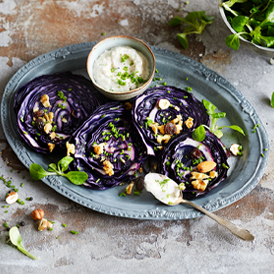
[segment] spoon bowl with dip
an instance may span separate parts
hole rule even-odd
[[[148,173],[144,179],[144,185],[145,189],[153,195],[156,199],[165,204],[171,206],[175,206],[181,203],[189,205],[193,207],[197,210],[203,213],[214,220],[222,226],[228,229],[236,236],[242,240],[249,241],[253,241],[254,237],[249,231],[221,218],[213,213],[208,211],[202,207],[190,201],[186,200],[182,198],[181,190],[183,190],[183,185],[178,185],[176,182],[164,175],[156,173]]]

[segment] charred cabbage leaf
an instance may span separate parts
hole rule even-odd
[[[15,96],[14,107],[17,119],[17,127],[19,133],[29,146],[39,153],[46,153],[54,151],[58,151],[66,148],[65,144],[69,139],[71,135],[81,124],[103,101],[97,93],[91,83],[85,77],[67,72],[40,76],[29,82],[19,89]]]
[[[191,132],[200,125],[204,125],[208,126],[210,122],[207,112],[203,104],[198,100],[190,92],[170,86],[163,87],[157,87],[149,89],[144,93],[138,97],[136,99],[133,105],[132,115],[134,123],[146,145],[148,155],[158,155],[160,150],[168,144],[174,137],[187,132]]]
[[[197,197],[203,196],[216,187],[227,177],[227,172],[229,167],[227,161],[227,152],[225,147],[219,139],[215,135],[208,131],[206,133],[205,139],[201,142],[192,139],[191,133],[187,133],[174,139],[162,153],[161,157],[159,157],[158,168],[158,172],[168,176],[179,184],[183,183],[186,187],[183,191],[183,195],[185,199],[193,199]],[[211,172],[202,173],[197,170],[197,166],[201,163],[206,161],[216,163],[216,167]]]
[[[74,160],[70,167],[74,170],[85,171],[88,175],[88,179],[84,185],[96,190],[103,190],[114,187],[123,182],[135,178],[135,173],[146,158],[146,150],[137,130],[134,126],[131,119],[130,110],[127,110],[125,106],[117,102],[110,102],[98,108],[83,124],[73,135],[70,142],[75,144],[76,153],[74,155]]]

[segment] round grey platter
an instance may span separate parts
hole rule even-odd
[[[223,143],[229,148],[232,143],[237,143],[243,145],[243,155],[239,157],[230,157],[229,162],[230,166],[228,178],[204,197],[195,200],[196,203],[210,211],[216,211],[237,201],[250,192],[257,184],[263,175],[269,155],[269,144],[267,134],[255,110],[242,94],[225,79],[213,71],[201,64],[181,54],[151,46],[151,48],[155,55],[156,61],[156,67],[159,72],[154,76],[162,79],[156,83],[168,82],[166,84],[182,88],[191,87],[194,94],[198,99],[205,99],[217,106],[218,110],[227,113],[226,118],[218,121],[218,125],[229,125],[235,124],[241,127],[245,132],[246,136],[229,129],[224,129]],[[96,42],[87,42],[67,46],[42,55],[34,59],[18,70],[8,83],[5,89],[1,105],[1,115],[4,132],[9,144],[20,160],[28,169],[32,163],[39,163],[45,170],[50,162],[57,160],[52,156],[39,154],[27,146],[17,132],[13,107],[14,96],[19,87],[38,76],[57,72],[70,71],[76,74],[83,74],[87,79],[86,62],[88,54]],[[93,210],[110,215],[129,218],[159,220],[170,220],[194,218],[203,215],[188,205],[180,205],[172,207],[161,204],[151,194],[144,191],[140,196],[132,195],[120,198],[119,194],[124,190],[125,186],[120,186],[104,191],[95,191],[84,187],[71,184],[67,179],[55,176],[51,176],[43,178],[43,182],[62,195],[73,201]],[[253,134],[253,128],[257,123],[260,125]],[[263,152],[264,157],[260,156]]]

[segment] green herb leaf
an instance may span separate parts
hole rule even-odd
[[[62,158],[58,163],[58,169],[61,165],[61,168],[62,172],[66,171],[68,169],[69,165],[73,160],[73,157],[66,156]]]
[[[200,142],[202,142],[205,138],[205,129],[203,125],[201,125],[195,129],[192,134],[192,138],[197,141]]]
[[[48,171],[55,172],[56,172],[57,168],[56,164],[55,163],[51,163],[50,165],[49,163],[48,170]]]
[[[46,176],[55,174],[56,173],[51,173],[44,170],[39,164],[33,163],[32,165],[31,163],[30,169],[30,173],[31,177],[35,180],[39,180],[45,177]]]
[[[32,259],[37,260],[39,260],[40,259],[36,257],[29,253],[23,246],[22,242],[22,238],[17,227],[15,226],[9,230],[9,235],[11,243],[17,247],[19,251],[20,251],[24,254]]]
[[[243,129],[236,125],[233,125],[229,126],[223,126],[219,128],[230,128],[234,130],[239,132],[245,136],[245,132],[242,130]]]
[[[237,51],[238,51],[240,44],[239,39],[239,35],[237,32],[236,34],[232,34],[226,37],[225,41],[226,45],[232,48]]]
[[[80,171],[71,171],[63,175],[64,176],[68,178],[73,184],[78,185],[82,185],[88,178],[88,174],[84,172]]]
[[[271,101],[271,105],[273,109],[274,107],[274,91],[272,94]]]

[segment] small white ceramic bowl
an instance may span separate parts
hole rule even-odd
[[[143,93],[149,86],[154,76],[155,68],[155,59],[154,55],[152,51],[147,44],[146,44],[141,40],[133,37],[127,36],[120,35],[116,36],[108,37],[99,42],[93,47],[88,56],[87,63],[87,71],[90,78],[97,90],[105,96],[110,99],[119,101],[128,100],[137,96]],[[106,90],[98,85],[95,81],[93,75],[93,65],[96,59],[105,51],[118,46],[129,46],[140,52],[147,58],[149,65],[149,69],[150,75],[148,80],[141,86],[135,89],[129,91],[123,92],[118,92],[110,91]]]

